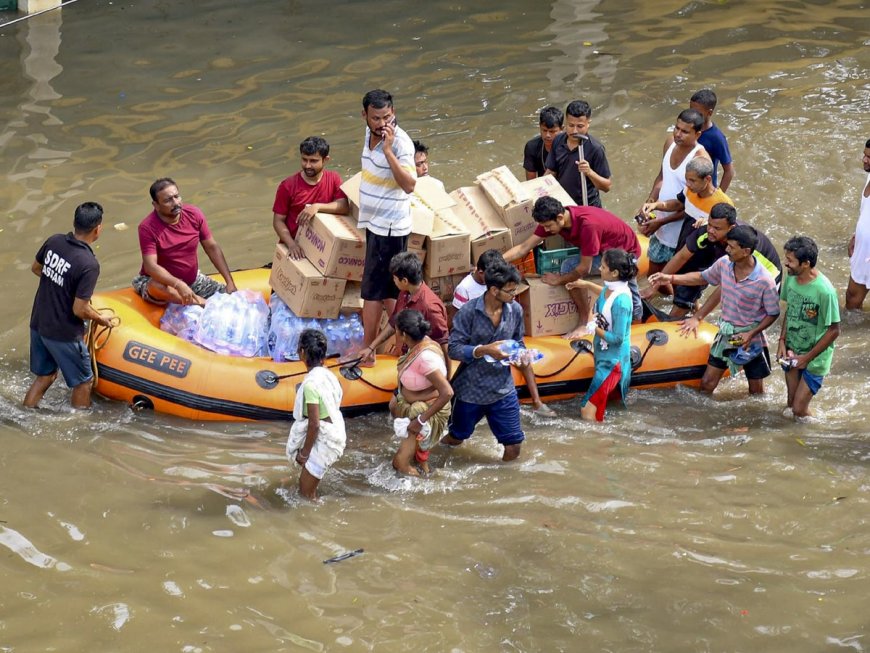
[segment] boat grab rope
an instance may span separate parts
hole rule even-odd
[[[93,386],[96,387],[99,379],[98,366],[96,358],[96,353],[106,345],[113,329],[121,324],[121,318],[115,314],[114,308],[100,308],[95,310],[102,315],[108,315],[109,326],[100,325],[91,320],[86,342],[90,357],[93,374]]]

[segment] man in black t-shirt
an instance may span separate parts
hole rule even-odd
[[[585,182],[587,200],[586,204],[590,206],[602,207],[600,193],[611,191],[611,174],[604,147],[599,141],[588,134],[591,123],[592,110],[588,102],[577,100],[568,104],[565,113],[565,131],[555,138],[546,162],[547,174],[553,174],[565,190],[579,206],[584,204],[583,186]],[[582,147],[583,159],[579,159]]]
[[[540,134],[527,142],[524,148],[524,160],[523,164],[526,180],[544,176],[546,169],[546,161],[556,137],[562,132],[564,119],[562,111],[552,105],[541,110],[539,114],[539,128]]]
[[[40,248],[31,269],[40,279],[31,314],[30,368],[36,378],[26,393],[23,404],[27,407],[35,408],[54,381],[60,368],[68,387],[72,388],[71,405],[75,408],[89,408],[93,376],[89,355],[83,339],[85,331],[84,320],[90,320],[107,327],[110,321],[98,313],[89,303],[101,269],[90,245],[98,239],[102,229],[102,207],[94,202],[87,202],[77,207],[74,216],[74,233],[52,235]]]
[[[726,238],[731,229],[744,223],[738,221],[736,209],[727,203],[718,203],[711,208],[707,225],[694,229],[686,236],[685,243],[665,265],[662,271],[662,275],[679,274],[704,270],[712,266],[715,261],[726,255]],[[778,252],[767,236],[756,229],[758,239],[753,255],[768,271],[775,280],[778,288],[782,275],[782,267]],[[675,286],[673,304],[670,315],[674,318],[683,317],[692,310],[706,287],[707,286]],[[713,296],[718,301],[718,287]]]

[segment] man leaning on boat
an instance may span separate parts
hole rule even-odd
[[[154,210],[139,224],[138,231],[142,262],[140,273],[132,282],[134,290],[146,301],[161,305],[169,303],[188,305],[195,304],[204,305],[206,299],[217,292],[234,293],[236,287],[222,250],[212,235],[203,212],[196,205],[184,205],[176,183],[168,177],[156,180],[149,189]],[[197,250],[200,243],[214,266],[226,281],[222,284],[206,276],[199,270]]]

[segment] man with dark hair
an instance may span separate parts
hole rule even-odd
[[[102,230],[103,208],[95,202],[86,202],[77,207],[74,214],[74,231],[66,234],[56,234],[47,239],[37,252],[31,270],[40,280],[33,304],[30,325],[30,369],[36,377],[26,394],[23,403],[25,407],[35,408],[56,378],[59,368],[68,387],[72,389],[71,404],[74,409],[90,408],[93,377],[89,353],[83,339],[85,331],[84,320],[90,320],[104,326],[109,326],[109,319],[103,316],[89,304],[100,273],[100,267],[91,246],[100,236]]]
[[[846,310],[857,310],[861,309],[870,287],[870,174],[867,175],[860,201],[859,216],[855,232],[850,239],[848,246],[848,254],[850,258],[850,276],[846,292]],[[870,138],[865,144],[862,163],[865,172],[870,173]]]
[[[154,210],[139,224],[138,233],[143,263],[139,275],[131,281],[134,289],[145,301],[161,305],[169,303],[189,305],[193,304],[204,305],[205,300],[217,292],[234,293],[236,287],[222,250],[212,235],[204,215],[197,206],[183,204],[176,184],[171,178],[162,178],[155,181],[149,190]],[[197,252],[199,243],[226,283],[222,284],[208,277],[199,270]]]
[[[577,204],[584,204],[584,184],[586,204],[590,206],[601,207],[600,193],[611,191],[611,173],[603,145],[596,139],[588,134],[591,123],[592,110],[588,102],[577,100],[568,104],[565,113],[565,131],[555,137],[546,162],[546,173],[554,175],[565,190]]]
[[[818,247],[810,237],[795,236],[784,244],[785,266],[788,272],[782,284],[781,299],[785,304],[784,319],[779,341],[777,356],[784,370],[787,389],[787,416],[789,409],[795,418],[803,418],[811,415],[809,404],[822,385],[824,378],[830,371],[835,341],[839,334],[840,315],[836,290],[824,274],[817,270]]]
[[[539,112],[539,128],[540,134],[527,142],[524,149],[524,159],[523,166],[527,180],[543,176],[546,172],[546,160],[551,150],[554,139],[562,132],[564,120],[563,112],[554,106],[547,106]]]
[[[616,215],[598,207],[574,206],[565,207],[555,198],[545,196],[536,200],[532,210],[532,215],[538,225],[532,235],[519,245],[515,245],[504,254],[505,260],[509,262],[521,259],[549,236],[560,234],[566,242],[580,250],[579,256],[570,256],[563,262],[559,273],[547,273],[541,279],[548,285],[564,285],[575,280],[598,274],[601,255],[608,249],[623,249],[638,259],[641,254],[640,244],[634,231]],[[575,339],[586,333],[586,327],[591,313],[592,299],[586,289],[575,288],[568,291],[578,308],[579,322],[577,328],[564,336],[570,339]],[[633,305],[633,319],[641,320],[643,310],[637,283],[635,279],[629,282]]]
[[[418,179],[422,177],[427,176],[439,185],[441,190],[446,192],[444,184],[439,180],[429,175],[429,147],[420,140],[413,140],[413,143],[415,151],[414,158],[416,173]],[[416,196],[411,195],[413,204]]]
[[[697,157],[709,158],[703,146],[697,143],[703,124],[703,116],[693,109],[685,109],[678,115],[671,136],[664,143],[662,163],[646,202],[641,206],[640,213],[647,204],[675,200],[685,187],[687,163]],[[660,211],[655,218],[646,221],[639,226],[639,231],[650,238],[647,254],[650,262],[649,273],[659,272],[677,250],[686,213],[683,209],[676,211]]]
[[[288,249],[290,257],[294,259],[301,259],[304,255],[301,248],[295,240],[299,227],[310,221],[316,213],[347,214],[349,210],[347,197],[340,187],[342,182],[340,175],[333,171],[324,169],[329,158],[330,146],[326,140],[317,136],[311,136],[302,141],[299,147],[301,158],[301,171],[283,180],[278,186],[273,205],[273,227],[279,239]]]
[[[695,157],[686,164],[685,187],[673,200],[660,200],[643,204],[641,215],[645,218],[650,218],[653,211],[663,211],[672,212],[683,211],[687,219],[685,223],[688,228],[697,228],[706,224],[712,207],[720,203],[734,205],[729,197],[720,189],[715,187],[712,177],[713,165],[711,161],[703,157]]]
[[[487,289],[485,277],[486,271],[492,264],[505,262],[502,253],[495,249],[490,249],[483,252],[478,258],[475,269],[466,276],[455,288],[452,304],[448,306],[448,324],[452,327],[452,321],[459,309],[471,300],[483,295]],[[522,369],[534,410],[539,415],[552,418],[556,415],[555,411],[542,401],[539,394],[535,377],[531,366],[526,366]]]
[[[713,167],[712,174],[713,185],[719,187],[723,192],[727,191],[734,176],[735,172],[729,147],[725,136],[712,119],[717,103],[717,95],[710,89],[703,89],[691,95],[689,107],[699,112],[704,118],[704,123],[698,142],[703,145],[711,159]],[[721,183],[717,184],[718,174],[718,167],[721,162],[722,168],[722,174]]]
[[[362,176],[360,191],[359,226],[366,231],[366,252],[361,291],[363,306],[364,343],[369,346],[375,337],[383,309],[392,314],[399,291],[393,281],[389,268],[390,260],[397,254],[406,250],[411,228],[411,204],[410,195],[414,190],[417,178],[414,162],[414,146],[410,137],[397,125],[392,96],[384,90],[376,89],[366,93],[362,101],[362,117],[366,124],[365,139],[361,160]]]
[[[395,255],[390,262],[389,269],[393,282],[400,291],[387,325],[378,333],[370,344],[362,348],[359,352],[363,364],[372,365],[375,359],[375,351],[395,334],[396,318],[403,309],[413,309],[419,311],[431,326],[430,338],[442,346],[449,374],[451,366],[447,353],[448,333],[448,325],[446,309],[442,301],[423,280],[422,264],[417,256],[412,252],[407,251]],[[395,351],[396,356],[403,352]]]
[[[455,287],[451,306],[452,312],[448,309],[448,313],[451,318],[464,304],[486,292],[485,275],[486,269],[495,262],[505,260],[503,254],[494,248],[485,251],[479,256],[474,269]]]
[[[763,379],[770,375],[770,359],[764,330],[776,321],[780,313],[779,298],[773,277],[753,255],[758,239],[756,231],[746,224],[732,228],[727,236],[727,258],[720,258],[709,268],[700,272],[671,275],[656,273],[649,276],[650,284],[704,285],[709,284],[720,286],[722,303],[719,330],[711,348],[706,369],[701,380],[701,392],[712,394],[727,369],[733,374],[742,366],[747,379],[750,394],[763,394]],[[691,332],[697,337],[698,326],[707,313],[708,302],[692,316],[681,321],[681,332],[685,335]]]
[[[514,301],[520,279],[519,272],[515,267],[503,262],[495,262],[486,269],[487,292],[465,304],[456,315],[449,338],[449,357],[462,363],[452,380],[455,400],[448,433],[440,441],[446,446],[458,446],[471,436],[478,422],[485,416],[492,433],[504,448],[502,461],[511,461],[519,456],[524,435],[521,425],[518,395],[510,367],[485,361],[484,355],[499,362],[509,356],[500,347],[505,340],[514,340],[523,346],[524,328],[522,307]]]
[[[726,256],[726,246],[727,234],[736,226],[744,224],[737,219],[736,209],[731,204],[719,203],[711,208],[707,224],[695,229],[688,234],[682,247],[668,262],[661,271],[663,276],[667,277],[672,274],[693,272],[703,270],[712,266],[715,261]],[[774,278],[778,286],[782,276],[780,257],[774,245],[763,232],[756,230],[758,240],[753,255]],[[707,286],[703,285],[695,286],[676,285],[673,289],[673,306],[669,315],[674,318],[683,317],[694,308]],[[719,302],[720,294],[717,288],[705,302],[704,314],[709,314]],[[647,293],[652,297],[656,288],[652,286],[641,294]]]

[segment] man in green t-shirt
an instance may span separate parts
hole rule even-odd
[[[815,268],[818,256],[818,247],[810,237],[797,236],[788,240],[784,246],[785,256],[783,262],[788,274],[783,278],[780,299],[786,305],[782,312],[785,317],[779,341],[778,358],[784,370],[787,388],[787,404],[786,415],[801,418],[811,415],[809,403],[820,388],[824,378],[830,370],[833,355],[834,343],[840,332],[839,325],[840,317],[836,291],[828,279]]]

